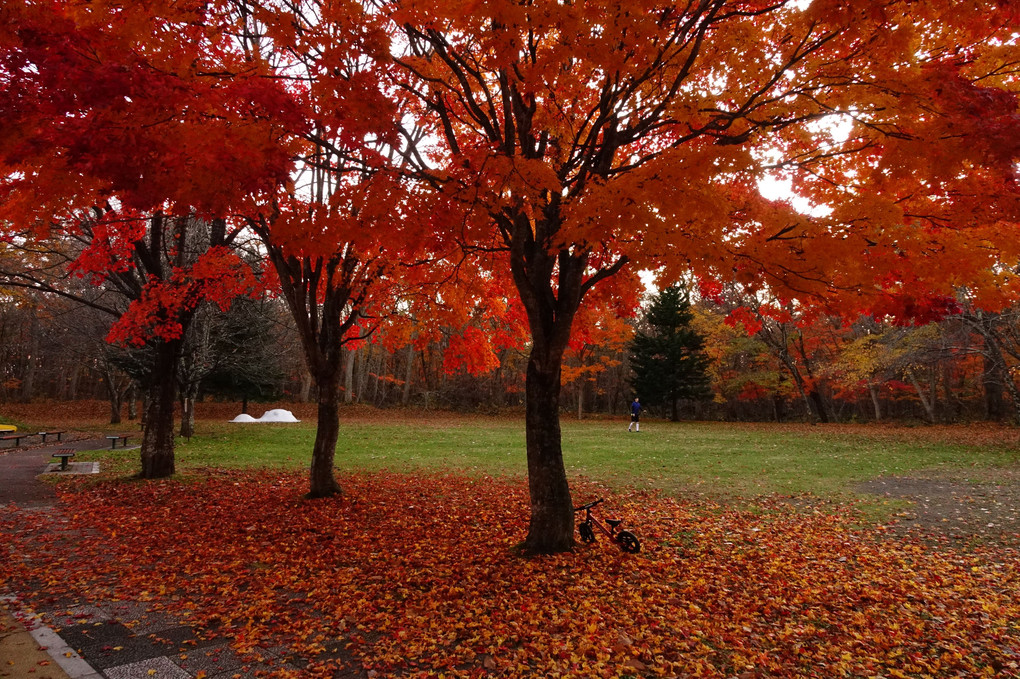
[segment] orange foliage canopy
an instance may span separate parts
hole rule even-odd
[[[204,2],[119,3],[103,2],[19,2],[4,6],[4,29],[0,36],[0,67],[3,83],[0,112],[6,122],[0,132],[0,154],[6,166],[1,193],[6,217],[23,226],[48,226],[51,222],[114,197],[123,207],[145,211],[158,209],[220,217],[242,198],[271,191],[290,176],[291,152],[281,141],[282,126],[298,132],[304,124],[286,91],[263,64],[246,63],[241,52],[229,49],[234,36]]]
[[[502,243],[528,273],[544,265],[530,247],[583,259],[589,281],[624,258],[634,267],[660,270],[668,282],[691,268],[705,280],[731,281],[853,314],[881,303],[884,311],[922,314],[965,290],[993,308],[1015,295],[1020,191],[1018,184],[1017,45],[1012,35],[1020,15],[1014,3],[978,3],[964,7],[946,0],[882,3],[817,0],[807,5],[746,0],[708,0],[683,7],[645,0],[638,2],[534,3],[404,2],[391,5],[393,21],[408,32],[409,46],[394,77],[417,99],[422,119],[430,122],[450,163],[430,173],[454,198],[471,205],[476,218],[462,236],[474,244]],[[759,183],[769,177],[789,181],[793,192],[817,207],[811,214],[760,194]],[[562,260],[550,270],[551,290],[561,290],[569,276]]]
[[[111,341],[140,344],[153,339],[178,340],[189,315],[204,300],[227,306],[232,298],[259,288],[248,265],[229,250],[238,230],[224,227],[224,217],[248,201],[271,194],[291,177],[293,146],[284,131],[294,134],[305,128],[290,95],[263,65],[246,62],[241,52],[231,49],[234,37],[205,3],[19,2],[4,7],[4,29],[0,34],[0,114],[6,122],[0,130],[0,228],[8,238],[50,238],[75,258],[71,271],[98,283],[121,274],[139,281],[127,287],[131,305],[110,334]],[[196,221],[219,221],[204,254],[182,254]],[[76,240],[85,246],[75,253]]]
[[[1020,578],[1015,551],[993,548],[970,554],[933,550],[860,530],[851,511],[836,514],[773,512],[744,512],[643,494],[607,496],[607,505],[641,536],[642,552],[631,556],[602,541],[568,554],[526,560],[510,554],[522,527],[526,488],[514,481],[446,475],[378,473],[343,477],[348,496],[312,502],[298,500],[305,482],[295,474],[230,471],[186,481],[62,485],[59,516],[40,523],[38,513],[0,506],[0,532],[12,555],[0,563],[0,586],[33,597],[25,583],[40,583],[43,599],[56,588],[87,603],[105,600],[143,601],[226,640],[246,658],[269,657],[268,648],[310,664],[298,673],[280,668],[272,677],[333,677],[337,671],[374,672],[374,676],[519,677],[523,676],[612,677],[623,675],[729,677],[817,676],[820,667],[833,676],[981,676],[990,669],[1012,674],[1020,661],[1016,640]],[[608,493],[604,488],[581,482],[575,490],[585,500]]]
[[[1018,225],[1016,74],[1019,47],[1013,35],[1020,13],[1014,3],[979,3],[962,8],[949,0],[887,2],[710,0],[680,4],[650,0],[496,2],[406,0],[380,3],[380,12],[402,36],[389,78],[420,125],[430,132],[407,160],[465,214],[450,231],[469,248],[501,250],[526,313],[532,342],[526,383],[529,469],[532,477],[532,518],[526,549],[546,554],[570,548],[573,521],[558,428],[560,372],[578,311],[598,287],[618,284],[624,268],[659,270],[666,283],[693,274],[856,315],[882,301],[887,311],[933,316],[960,289],[994,307],[1020,291],[1013,271],[1020,260]],[[760,182],[778,176],[817,208],[810,212],[762,195]],[[986,206],[974,220],[961,222],[968,204]]]

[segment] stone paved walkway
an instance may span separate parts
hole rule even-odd
[[[23,660],[29,652],[45,646],[54,662],[45,666],[50,676],[59,677],[61,672],[72,679],[253,679],[272,670],[296,669],[278,657],[282,649],[266,651],[261,659],[241,658],[231,649],[226,639],[204,640],[190,627],[164,614],[152,611],[142,602],[79,601],[53,594],[23,589],[19,591],[0,591],[5,606],[32,635],[37,648],[26,648],[13,644],[0,647],[0,652],[12,654],[10,659],[0,656],[0,666],[11,666],[16,653]],[[57,510],[57,497],[52,485],[39,480],[44,472],[59,474],[92,473],[93,465],[89,460],[73,462],[65,472],[55,471],[51,453],[60,448],[75,448],[75,460],[88,457],[87,451],[105,447],[105,439],[86,439],[30,448],[0,451],[0,505],[15,504],[20,510],[39,513],[38,529],[45,530],[64,521]]]

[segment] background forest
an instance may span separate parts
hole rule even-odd
[[[732,289],[712,299],[694,296],[690,326],[704,341],[710,392],[705,399],[681,399],[678,410],[679,418],[755,421],[861,421],[898,420],[940,422],[987,420],[1005,421],[1017,418],[1016,385],[1012,375],[1020,355],[1017,309],[995,315],[961,309],[937,322],[903,326],[864,316],[850,326],[824,315],[803,316],[791,311],[785,322],[775,320],[776,313],[732,313],[754,302],[764,309],[768,302],[747,299]],[[80,302],[16,290],[0,304],[0,398],[4,401],[109,399],[114,416],[134,417],[133,354],[143,350],[115,347],[105,341],[111,320]],[[343,398],[347,404],[492,412],[522,408],[526,345],[500,349],[497,366],[479,375],[469,371],[466,358],[449,351],[460,335],[449,329],[426,342],[401,341],[382,330],[345,352]],[[236,304],[226,313],[211,305],[204,307],[189,334],[179,380],[180,393],[207,400],[244,401],[290,400],[298,403],[314,400],[314,386],[305,368],[291,318],[282,300],[268,296]],[[599,323],[569,350],[564,371],[564,414],[582,417],[623,414],[633,394],[630,346],[635,330],[648,330],[644,310],[637,318]],[[670,407],[644,399],[651,416],[671,417]]]

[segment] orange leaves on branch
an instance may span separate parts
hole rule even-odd
[[[443,368],[448,373],[452,373],[462,368],[474,375],[481,375],[492,371],[499,367],[500,363],[487,336],[478,328],[474,326],[467,326],[462,334],[455,334],[450,337],[449,346],[444,355]]]
[[[120,214],[110,211],[90,224],[90,237],[88,244],[71,265],[70,270],[83,277],[90,276],[96,283],[101,282],[114,273],[128,271],[134,266],[135,244],[146,236],[147,229],[144,217]]]
[[[749,336],[758,332],[762,327],[762,321],[754,312],[745,307],[741,306],[734,309],[724,319],[725,324],[731,327],[736,328],[739,324]]]
[[[280,647],[307,664],[305,676],[332,676],[336,671],[374,672],[376,676],[672,676],[816,676],[820,667],[833,676],[981,676],[994,667],[1007,676],[1016,672],[1020,658],[1016,626],[1020,577],[1015,550],[993,547],[970,553],[936,550],[855,527],[854,512],[794,514],[783,498],[760,498],[764,511],[747,512],[641,494],[614,494],[585,481],[574,484],[578,501],[605,495],[608,507],[642,538],[642,553],[627,556],[604,540],[566,554],[528,560],[511,554],[525,528],[526,487],[521,481],[440,474],[404,475],[387,472],[343,477],[344,498],[304,502],[301,475],[231,470],[184,481],[64,485],[60,504],[75,538],[13,506],[0,508],[0,532],[16,557],[0,562],[0,582],[13,591],[60,573],[63,590],[85,602],[107,599],[146,602],[230,641],[240,654]]]
[[[70,1],[61,3],[22,3],[9,7],[0,53],[7,79],[0,93],[0,111],[8,122],[0,136],[0,160],[7,170],[6,184],[20,193],[29,192],[38,198],[39,206],[9,204],[21,210],[20,217],[63,216],[65,204],[80,208],[114,194],[123,207],[145,211],[163,207],[178,213],[196,212],[219,215],[245,197],[271,191],[290,174],[292,151],[284,133],[303,133],[305,124],[278,79],[268,78],[263,66],[244,63],[231,45],[234,39],[223,17],[189,3],[108,4]]]
[[[107,338],[109,342],[140,346],[150,339],[172,340],[180,338],[183,331],[181,318],[184,313],[192,311],[203,302],[213,302],[223,310],[228,309],[236,297],[254,294],[263,289],[248,264],[241,260],[236,253],[223,246],[215,246],[201,254],[191,267],[175,269],[166,281],[151,276],[139,299],[133,300],[128,309],[112,326]]]

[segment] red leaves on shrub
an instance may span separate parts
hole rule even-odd
[[[87,600],[144,599],[232,641],[235,650],[248,653],[279,646],[310,663],[300,676],[325,677],[342,667],[373,676],[933,676],[971,676],[1020,673],[1020,576],[1015,552],[1000,548],[967,555],[891,540],[852,528],[852,515],[797,514],[779,501],[756,514],[638,494],[615,496],[589,483],[574,484],[577,502],[606,494],[608,507],[642,538],[643,552],[632,556],[603,541],[568,554],[528,560],[512,553],[526,531],[527,498],[523,483],[445,475],[366,474],[342,478],[345,498],[303,501],[304,478],[282,473],[213,472],[202,480],[63,486],[61,512],[69,517],[65,533],[28,512],[0,508],[0,529],[9,536],[13,556],[0,569],[6,587],[58,581]]]

